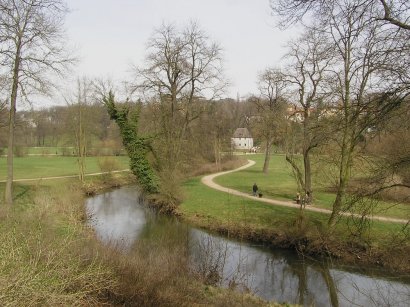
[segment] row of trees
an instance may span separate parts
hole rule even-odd
[[[79,106],[78,101],[74,100],[71,104],[66,106],[56,106],[45,109],[20,111],[16,113],[15,133],[16,137],[15,145],[19,147],[30,147],[34,146],[43,147],[76,147],[76,128],[79,124]],[[114,148],[118,143],[117,139],[119,138],[118,129],[110,120],[105,107],[100,104],[91,103],[86,105],[82,101],[81,105],[82,111],[82,121],[86,131],[88,132],[87,143],[89,150],[93,147],[107,147]],[[8,126],[4,125],[0,127],[0,147],[7,148],[8,132]],[[8,110],[6,107],[0,115],[0,120],[8,121]]]

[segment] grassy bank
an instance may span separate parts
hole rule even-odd
[[[76,179],[62,179],[29,184],[17,184],[15,190],[15,203],[11,209],[0,207],[0,295],[0,305],[5,306],[57,305],[68,306],[99,306],[103,305],[122,306],[188,306],[199,305],[222,306],[262,306],[267,304],[251,295],[246,293],[241,294],[229,289],[220,289],[204,284],[200,278],[193,276],[189,269],[186,251],[179,244],[157,244],[158,242],[140,242],[132,254],[121,253],[114,249],[102,246],[95,238],[92,232],[85,224],[84,199],[85,192],[92,186],[98,190],[128,183],[130,179],[126,173],[108,178],[93,177],[86,182],[85,189]],[[4,190],[4,184],[0,184],[0,190]]]
[[[253,183],[256,182],[264,197],[283,200],[292,200],[298,191],[295,179],[290,166],[286,161],[284,155],[272,155],[268,174],[263,174],[262,169],[264,155],[257,154],[255,155],[245,155],[244,158],[248,158],[257,162],[253,166],[244,170],[216,178],[215,182],[224,186],[246,193],[251,193]],[[320,174],[326,173],[327,170],[313,171],[314,189],[314,197],[313,201],[315,206],[320,208],[331,209],[333,202],[335,198],[335,194],[329,192],[332,183]],[[398,204],[390,202],[378,201],[372,212],[373,214],[396,218],[406,219],[410,219],[410,204]]]
[[[235,237],[247,240],[263,242],[286,248],[291,248],[310,255],[327,255],[342,259],[346,262],[357,262],[363,264],[382,265],[389,269],[406,272],[410,272],[409,259],[410,246],[408,230],[403,231],[403,225],[374,221],[370,223],[370,227],[360,227],[364,225],[351,218],[342,218],[335,229],[330,230],[327,226],[328,215],[319,213],[306,211],[304,216],[300,216],[300,210],[296,209],[270,205],[220,192],[204,186],[198,177],[186,182],[184,186],[185,192],[185,200],[181,205],[179,209],[182,218],[196,225]],[[289,199],[291,194],[295,187],[291,182],[292,178],[285,166],[274,162],[280,160],[281,156],[275,156],[271,167],[273,175],[265,175],[260,170],[260,164],[237,173],[228,174],[217,178],[217,183],[245,192],[250,192],[253,182],[257,182],[264,194],[274,198]],[[258,160],[258,156],[252,156],[253,160]],[[395,255],[393,260],[391,254]]]

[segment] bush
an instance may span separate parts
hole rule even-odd
[[[62,147],[61,150],[62,155],[65,156],[70,156],[74,155],[74,149],[69,147]]]
[[[174,172],[167,170],[159,173],[159,181],[160,183],[159,188],[159,192],[157,196],[156,204],[159,205],[160,212],[167,213],[173,213],[174,211],[182,200],[181,180],[181,176],[174,171]]]
[[[117,160],[115,158],[106,156],[108,157],[103,157],[98,159],[98,164],[100,169],[103,174],[102,175],[103,181],[106,181],[112,178],[112,172],[119,169],[119,164]]]
[[[15,146],[14,149],[14,155],[17,157],[23,157],[27,155],[28,151],[26,147],[20,146]]]
[[[104,157],[98,159],[98,164],[101,171],[102,172],[106,172],[110,173],[115,170],[118,170],[119,168],[119,164],[117,160],[113,157]]]

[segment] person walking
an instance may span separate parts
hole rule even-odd
[[[255,182],[252,188],[253,194],[253,196],[257,196],[258,192],[258,187],[256,183]]]
[[[298,192],[295,199],[296,203],[299,204],[301,203],[301,197],[299,192]]]

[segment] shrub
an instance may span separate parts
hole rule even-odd
[[[14,155],[17,157],[22,157],[26,156],[28,152],[27,153],[27,148],[22,146],[15,146],[14,149]]]
[[[72,156],[74,151],[73,148],[67,147],[62,147],[61,150],[62,155],[65,156]]]
[[[119,169],[119,164],[117,160],[115,158],[106,156],[108,157],[103,157],[98,159],[98,164],[100,169],[103,174],[102,175],[103,181],[108,181],[112,176],[112,172]]]

